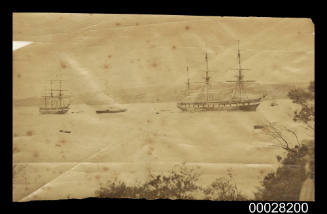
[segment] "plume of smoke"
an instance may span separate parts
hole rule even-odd
[[[77,96],[79,100],[83,101],[83,103],[90,105],[108,105],[112,107],[116,107],[120,108],[120,105],[115,102],[113,98],[104,93],[105,89],[96,79],[96,77],[79,63],[70,56],[63,54],[60,58],[66,65],[70,69],[69,76],[69,84],[70,88],[74,91],[74,96]]]

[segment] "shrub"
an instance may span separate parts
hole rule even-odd
[[[265,200],[272,201],[270,200],[285,201],[298,201],[302,185],[307,177],[313,178],[314,171],[313,170],[314,166],[313,159],[313,148],[305,144],[301,144],[300,146],[295,146],[292,151],[288,151],[287,155],[281,162],[281,166],[274,172],[272,172],[265,176],[262,182],[262,187],[260,187],[255,195],[257,200]],[[305,166],[309,158],[311,161],[309,172],[306,173]]]
[[[151,175],[149,180],[142,185],[128,186],[123,182],[117,181],[109,181],[105,187],[100,187],[100,189],[95,192],[97,197],[104,198],[134,198],[157,199],[195,199],[195,194],[200,194],[204,195],[204,199],[213,200],[247,200],[238,190],[235,184],[233,184],[231,176],[216,179],[209,187],[203,188],[197,184],[199,177],[199,173],[193,168],[187,168],[184,164],[176,166],[166,174]]]
[[[224,201],[240,201],[247,200],[245,196],[241,194],[237,187],[232,180],[232,176],[230,174],[228,177],[224,177],[218,178],[208,187],[203,190],[205,194],[205,199],[209,200]]]

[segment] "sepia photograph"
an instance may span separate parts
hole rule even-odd
[[[94,198],[170,199],[224,201],[315,201],[315,73],[315,27],[310,18],[245,17],[178,15],[63,13],[12,13],[13,47],[12,58],[13,74],[12,186],[13,202]]]

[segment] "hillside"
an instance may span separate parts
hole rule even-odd
[[[149,88],[137,88],[117,90],[105,91],[105,94],[113,98],[116,102],[123,103],[139,103],[146,102],[150,103],[171,102],[175,102],[182,98],[186,94],[185,89],[176,87],[177,88],[169,88],[166,90],[159,90],[163,87],[153,87]],[[267,95],[266,99],[280,99],[287,98],[287,94],[291,89],[298,88],[306,88],[309,83],[300,83],[294,84],[288,83],[290,84],[253,84],[247,87],[247,93],[251,94],[255,94],[259,96],[263,94]],[[13,102],[14,106],[28,106],[39,105],[43,102],[40,98],[36,97],[28,97],[30,98],[18,99],[14,99]],[[221,83],[212,86],[211,88],[219,94],[220,92],[222,97],[225,96],[225,93],[231,93],[232,88],[230,84],[226,83]],[[77,104],[84,103],[82,99],[77,96],[72,96],[71,100],[72,104]],[[105,102],[100,102],[96,100],[87,104],[93,105],[106,104]],[[196,86],[191,89],[198,90]]]
[[[204,53],[208,52],[210,74],[212,79],[222,81],[234,79],[235,72],[231,70],[237,65],[236,55],[237,51],[237,40],[240,40],[242,67],[252,69],[245,72],[246,79],[252,79],[262,84],[298,82],[308,82],[314,80],[314,45],[313,26],[311,21],[307,19],[249,18],[220,17],[172,16],[115,15],[63,14],[14,14],[13,24],[14,40],[35,41],[30,45],[18,50],[13,53],[13,78],[14,84],[13,93],[14,99],[22,99],[41,95],[46,80],[62,77],[66,79],[73,95],[90,93],[83,101],[93,98],[92,94],[104,91],[113,95],[116,99],[124,93],[122,102],[157,99],[161,100],[175,100],[176,91],[184,88],[186,77],[186,66],[190,67],[190,79],[197,81],[201,80],[205,66]]]

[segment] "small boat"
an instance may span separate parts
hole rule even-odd
[[[71,133],[71,131],[65,130],[59,130],[59,132],[66,133]]]
[[[126,109],[118,109],[108,108],[110,109],[101,110],[97,110],[96,112],[97,114],[106,113],[114,113],[125,112],[128,110]]]
[[[254,125],[254,129],[264,129],[266,127],[263,125]]]

